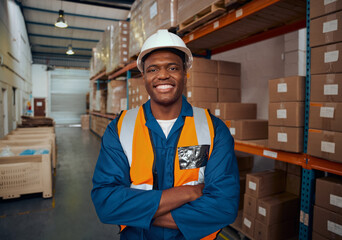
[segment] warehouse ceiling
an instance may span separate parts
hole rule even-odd
[[[56,66],[88,68],[93,49],[102,37],[105,29],[116,21],[123,20],[127,20],[130,8],[134,0],[67,0],[63,1],[55,0],[16,0],[16,2],[21,8],[25,21],[31,48],[33,63],[48,65],[48,68],[52,69]],[[58,17],[59,10],[63,10],[65,19],[67,21],[68,27],[64,29],[55,27],[54,25]],[[69,45],[71,45],[75,53],[71,55],[66,54]]]

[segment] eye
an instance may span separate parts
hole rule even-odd
[[[147,69],[147,72],[150,73],[154,73],[158,71],[158,69],[154,67],[151,67]]]
[[[170,71],[175,71],[179,70],[179,67],[177,66],[171,66],[167,69]]]

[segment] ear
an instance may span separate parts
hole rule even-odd
[[[188,77],[188,74],[186,70],[184,72],[184,86],[186,86]]]

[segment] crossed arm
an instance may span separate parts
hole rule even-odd
[[[171,228],[174,229],[178,229],[178,228],[172,216],[170,211],[179,207],[189,202],[193,201],[202,196],[202,192],[205,184],[200,184],[193,186],[181,186],[168,189],[163,191],[161,197],[160,203],[158,208],[154,216],[154,220],[153,225],[161,227]]]

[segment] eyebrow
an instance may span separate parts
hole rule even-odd
[[[159,65],[155,64],[151,65],[150,65],[145,68],[147,69],[153,67],[159,67]],[[167,65],[168,67],[172,65],[182,66],[180,64],[176,63],[168,63]]]

